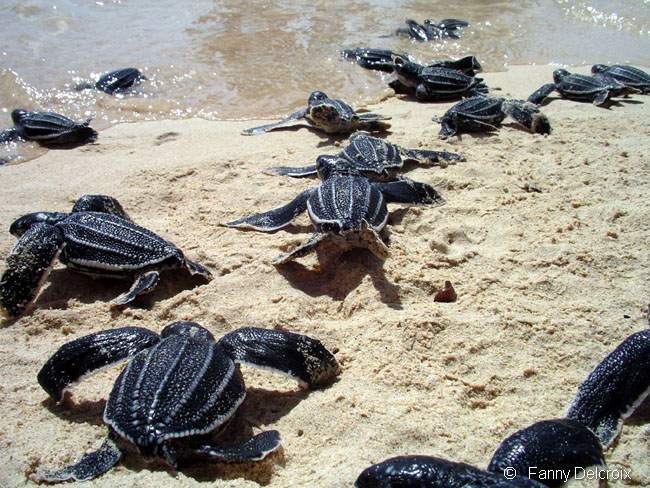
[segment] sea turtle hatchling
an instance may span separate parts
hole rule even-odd
[[[18,139],[33,141],[45,146],[56,145],[66,145],[83,144],[95,141],[98,135],[96,131],[89,126],[90,119],[84,122],[76,122],[60,114],[52,112],[33,112],[22,109],[14,109],[11,114],[14,127],[0,132],[0,143],[8,142]]]
[[[630,88],[636,89],[645,94],[650,92],[650,74],[638,68],[627,65],[617,65],[607,66],[602,64],[592,65],[591,72],[597,78],[601,78],[608,80],[612,79]]]
[[[416,163],[426,166],[433,166],[439,164],[448,164],[457,161],[464,161],[464,157],[460,154],[443,151],[436,151],[404,148],[387,142],[382,139],[371,136],[364,132],[356,132],[350,138],[350,144],[335,156],[322,155],[318,158],[329,158],[334,165],[338,159],[341,163],[353,165],[362,175],[375,180],[382,180],[395,179],[398,172],[402,170],[405,163]],[[273,167],[264,171],[267,173],[295,177],[302,177],[317,174],[317,165],[302,167]]]
[[[75,88],[79,91],[87,89],[95,89],[111,95],[124,92],[136,85],[147,79],[137,68],[124,68],[107,73],[103,75],[95,82],[85,82],[78,84]]]
[[[364,113],[357,113],[347,104],[343,101],[329,98],[324,92],[314,91],[309,96],[307,108],[295,112],[286,118],[278,122],[244,130],[243,135],[258,135],[280,127],[286,126],[293,122],[304,119],[312,126],[329,134],[349,133],[358,130],[380,131],[391,127],[385,121],[390,119],[390,117],[368,112]]]
[[[0,280],[0,313],[10,317],[19,316],[36,297],[57,256],[70,269],[96,277],[107,277],[133,279],[133,283],[130,289],[113,300],[112,304],[125,305],[140,295],[150,292],[158,284],[161,270],[185,268],[193,275],[199,275],[210,281],[212,275],[205,267],[186,258],[182,251],[173,244],[154,233],[132,222],[117,200],[111,197],[99,195],[86,195],[77,200],[70,213],[54,212],[39,212],[28,214],[16,220],[10,227],[10,232],[19,238],[7,259],[7,266]]]
[[[554,83],[545,84],[528,97],[528,101],[537,105],[541,104],[553,91],[559,92],[562,97],[572,100],[593,102],[593,104],[600,106],[605,105],[610,98],[624,95],[630,92],[631,90],[614,79],[610,78],[596,77],[571,73],[563,69],[558,69],[553,72]]]
[[[109,428],[109,435],[98,450],[84,455],[79,461],[61,469],[38,468],[35,475],[38,480],[52,482],[93,479],[112,468],[131,445],[145,456],[162,458],[174,468],[181,462],[197,457],[223,462],[241,462],[261,460],[280,446],[280,434],[274,430],[263,432],[238,445],[222,446],[204,435],[218,430],[230,420],[246,396],[246,387],[237,363],[243,363],[283,373],[310,387],[319,387],[332,382],[339,373],[339,367],[335,358],[319,341],[306,336],[289,332],[256,328],[243,328],[232,331],[217,341],[208,330],[193,322],[175,322],[165,327],[159,335],[145,328],[135,327],[116,328],[88,335],[64,344],[45,364],[38,374],[38,382],[53,400],[62,402],[66,388],[92,372],[128,358],[128,363],[115,381],[104,410],[103,419]]]
[[[504,488],[545,488],[545,485],[521,476],[517,476],[507,479],[501,475],[483,470],[468,464],[449,461],[438,457],[421,455],[411,455],[394,457],[369,467],[360,474],[355,483],[355,488]]]
[[[501,98],[484,96],[480,95],[466,99],[454,105],[440,119],[433,117],[434,121],[441,123],[440,138],[446,138],[464,132],[484,132],[496,129],[508,115],[531,132],[543,134],[551,133],[551,127],[547,117],[534,104],[520,100],[508,100]]]
[[[408,19],[405,21],[407,28],[400,28],[395,31],[395,35],[405,35],[419,42],[424,42],[446,38],[447,37],[457,39],[460,37],[458,29],[466,28],[470,25],[467,21],[456,19],[446,19],[436,22],[431,19],[425,19],[422,25],[413,19]]]
[[[385,260],[389,255],[389,249],[378,234],[386,225],[388,218],[387,203],[442,205],[446,202],[430,185],[405,179],[392,182],[373,182],[366,178],[352,165],[343,165],[341,160],[333,161],[328,158],[322,158],[317,161],[317,172],[322,181],[318,187],[305,190],[288,204],[282,207],[227,223],[226,226],[270,232],[286,226],[301,213],[307,210],[316,231],[310,240],[288,253],[277,258],[273,264],[282,264],[312,252],[326,240],[340,248],[359,247],[367,248],[381,260]]]

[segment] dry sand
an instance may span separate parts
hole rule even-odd
[[[308,217],[302,216],[294,227],[270,235],[218,227],[218,223],[283,204],[317,181],[266,176],[259,170],[270,165],[309,165],[318,154],[338,151],[329,140],[304,128],[245,138],[238,132],[259,122],[166,121],[120,125],[102,132],[97,145],[48,153],[33,161],[1,168],[0,228],[21,214],[38,210],[66,210],[83,193],[105,193],[117,197],[135,220],[172,241],[215,273],[208,285],[169,271],[155,293],[121,312],[111,311],[106,302],[126,289],[127,284],[92,280],[56,266],[31,313],[0,330],[0,486],[30,486],[29,476],[38,465],[60,466],[99,446],[106,432],[100,416],[119,366],[79,385],[66,408],[52,404],[35,380],[42,363],[65,341],[107,328],[134,325],[159,330],[173,320],[194,319],[218,335],[242,326],[278,328],[309,334],[336,351],[343,370],[339,381],[324,391],[304,392],[293,383],[265,371],[243,369],[250,393],[229,431],[235,437],[272,428],[282,432],[284,450],[263,463],[237,466],[209,465],[174,473],[161,465],[146,465],[138,455],[129,455],[115,469],[86,486],[118,487],[135,486],[350,486],[362,469],[389,456],[421,452],[485,467],[503,437],[536,421],[561,416],[589,371],[626,336],[647,326],[650,165],[648,158],[650,97],[634,96],[609,110],[560,99],[543,108],[555,129],[550,137],[536,136],[508,125],[493,135],[439,141],[431,116],[442,115],[451,104],[421,104],[392,97],[369,109],[394,117],[390,141],[409,147],[443,148],[463,152],[468,161],[445,168],[414,168],[407,176],[436,186],[449,202],[435,209],[392,206],[388,232],[393,255],[382,268],[366,250],[343,254],[338,265],[318,272],[310,258],[278,270],[269,263],[275,256],[309,237]],[[605,454],[612,468],[631,467],[634,485],[650,485],[649,442],[644,423],[626,423],[619,442]],[[509,72],[484,75],[490,86],[501,86],[503,95],[524,97],[550,78],[553,66],[512,68]],[[449,279],[458,291],[457,303],[435,303],[432,296]],[[6,232],[0,233],[0,257],[5,258],[15,239]]]

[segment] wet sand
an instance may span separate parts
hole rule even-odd
[[[261,463],[230,466],[215,464],[173,472],[161,464],[147,465],[136,455],[128,455],[118,467],[86,486],[348,486],[367,465],[398,454],[431,454],[484,467],[503,437],[538,420],[561,416],[589,371],[626,336],[647,326],[650,165],[647,158],[649,97],[633,96],[608,109],[559,99],[543,108],[554,128],[550,137],[532,135],[509,124],[494,134],[439,141],[431,116],[441,116],[451,104],[419,104],[393,97],[367,108],[394,117],[390,141],[405,146],[462,151],[468,161],[444,168],[413,168],[407,176],[434,185],[449,202],[440,208],[390,206],[388,233],[392,255],[383,267],[365,250],[340,255],[338,265],[319,270],[313,257],[276,270],[270,260],[309,237],[309,219],[302,215],[291,228],[268,234],[218,227],[218,223],[284,204],[317,180],[274,177],[260,173],[265,166],[310,164],[318,154],[337,152],[336,142],[302,127],[250,138],[238,135],[242,129],[263,121],[217,122],[196,119],[124,124],[102,131],[97,144],[70,150],[52,151],[32,161],[2,168],[3,185],[0,224],[5,230],[15,217],[34,210],[67,210],[81,193],[105,193],[117,197],[134,220],[177,244],[188,256],[211,268],[216,278],[207,285],[176,272],[165,273],[157,290],[123,312],[111,310],[106,302],[127,289],[127,283],[90,280],[56,265],[32,312],[0,329],[1,408],[0,437],[0,486],[24,486],[38,465],[61,466],[98,447],[106,433],[100,415],[120,366],[99,374],[78,386],[64,407],[52,404],[35,381],[42,363],[65,341],[107,328],[134,325],[159,330],[174,320],[195,320],[218,336],[244,325],[292,330],[319,338],[335,353],[343,368],[339,381],[325,390],[309,392],[269,372],[243,368],[250,394],[223,438],[228,442],[269,428],[281,431],[284,450]],[[626,424],[618,443],[605,454],[611,468],[632,467],[633,485],[650,484],[647,425],[638,421]],[[488,84],[505,96],[524,97],[550,78],[553,66],[514,67],[507,73],[485,74]],[[456,303],[436,303],[432,297],[450,279],[459,295]],[[15,239],[6,232],[0,233],[0,257],[4,260]]]

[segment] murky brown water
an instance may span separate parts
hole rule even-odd
[[[101,129],[117,122],[198,116],[210,119],[243,118],[286,114],[303,105],[310,91],[319,89],[355,104],[375,97],[385,89],[380,73],[366,71],[339,58],[338,50],[345,47],[383,47],[412,53],[423,61],[475,54],[487,70],[499,70],[510,64],[625,62],[650,65],[650,0],[555,0],[521,1],[474,0],[461,2],[386,0],[348,1],[294,1],[197,0],[189,2],[164,0],[91,0],[0,1],[0,60],[0,125],[10,125],[9,114],[14,107],[54,110],[75,118],[95,117],[94,126]],[[458,40],[420,44],[401,37],[383,37],[402,25],[405,18],[418,19],[464,18],[472,24]],[[129,66],[141,68],[149,79],[137,92],[119,98],[92,91],[76,92],[71,88],[79,81],[109,70]]]

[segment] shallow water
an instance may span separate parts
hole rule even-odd
[[[198,116],[210,119],[265,117],[285,114],[303,105],[310,91],[319,89],[355,104],[375,98],[386,88],[381,74],[367,71],[339,58],[340,47],[383,47],[412,53],[422,61],[476,54],[486,70],[501,70],[509,64],[580,64],[619,62],[650,65],[650,0],[555,0],[521,1],[474,0],[465,2],[386,0],[348,1],[232,1],[109,0],[90,2],[86,0],[4,1],[0,6],[0,29],[3,33],[0,50],[0,124],[10,125],[9,113],[16,107],[53,110],[78,119],[94,118],[93,126],[101,129],[117,122]],[[467,19],[472,25],[463,31],[461,39],[419,44],[397,36],[384,37],[403,25],[404,19],[449,18]],[[102,72],[128,66],[140,67],[149,79],[135,93],[115,98],[95,91],[76,92],[72,88],[78,81],[98,77]]]

